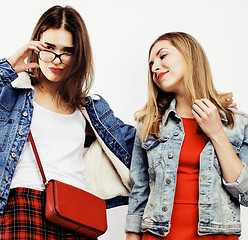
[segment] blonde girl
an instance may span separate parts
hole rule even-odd
[[[223,96],[218,93],[214,87],[209,64],[205,52],[197,41],[188,34],[180,32],[172,32],[160,36],[152,45],[149,52],[149,78],[148,87],[149,93],[147,105],[137,114],[138,127],[135,140],[130,173],[132,191],[130,197],[126,226],[127,240],[153,240],[157,239],[170,240],[237,240],[241,233],[240,214],[240,204],[248,206],[248,119],[247,115],[236,110],[227,108],[227,103],[222,101]]]

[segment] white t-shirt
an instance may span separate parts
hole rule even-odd
[[[59,114],[48,110],[40,106],[34,102],[34,108],[31,126],[31,130],[47,180],[55,179],[82,189],[86,189],[85,182],[83,175],[83,153],[85,138],[85,131],[86,121],[80,110],[76,110],[73,114],[69,115]],[[40,190],[44,189],[40,172],[29,141],[26,141],[15,171],[10,188],[22,187]]]

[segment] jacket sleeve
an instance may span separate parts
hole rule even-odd
[[[4,86],[9,84],[18,77],[17,73],[15,71],[12,67],[10,63],[4,58],[5,59],[0,59],[0,91]]]
[[[129,178],[129,171],[134,138],[135,134],[135,128],[130,125],[124,124],[119,118],[115,117],[114,113],[107,102],[99,95],[94,94],[90,94],[86,99],[87,105],[86,105],[84,114],[103,149],[106,154],[111,162],[123,184],[128,190],[130,189]],[[122,205],[128,204],[128,199],[129,191],[128,194],[119,194],[112,198],[105,200],[107,208],[110,208]],[[110,179],[110,175],[106,178]],[[108,187],[111,188],[111,183]]]
[[[235,198],[244,206],[248,207],[248,120],[247,116],[246,118],[245,116],[246,121],[244,129],[244,137],[243,142],[241,146],[239,155],[238,155],[244,166],[244,167],[241,172],[241,173],[236,182],[232,183],[226,183],[224,179],[223,178],[223,182],[226,188],[231,194],[234,198]]]
[[[115,116],[113,111],[108,104],[104,98],[99,95],[94,95],[86,98],[87,104],[86,109],[91,121],[93,127],[111,151],[129,168],[130,166],[131,156],[132,152],[135,133],[135,129],[133,126],[123,123],[120,119]],[[111,144],[113,139],[113,141],[116,145]]]
[[[119,123],[121,131],[122,131],[124,138],[124,140],[127,146],[127,149],[130,155],[132,154],[133,147],[134,143],[135,134],[136,130],[133,126],[123,123],[119,118],[117,118],[117,122]]]
[[[141,232],[141,227],[144,211],[148,198],[150,191],[149,185],[148,162],[147,155],[145,149],[142,148],[142,144],[139,135],[139,131],[138,129],[136,133],[130,170],[130,182],[132,190],[130,195],[129,200],[128,212],[126,220],[126,232],[130,232],[139,233]]]

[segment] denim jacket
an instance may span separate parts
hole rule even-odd
[[[0,128],[1,132],[0,137],[0,213],[2,213],[8,198],[11,181],[21,153],[24,145],[27,139],[32,117],[33,109],[33,99],[35,91],[31,84],[29,76],[27,73],[20,74],[20,78],[6,59],[0,60]],[[132,126],[124,124],[120,119],[116,118],[106,101],[100,95],[94,95],[86,98],[87,105],[83,113],[90,124],[105,150],[107,155],[111,156],[109,160],[118,160],[119,168],[114,169],[118,172],[118,175],[125,174],[129,175],[129,170],[135,130]],[[116,196],[106,200],[107,208],[115,207],[120,205],[127,204],[128,196]],[[122,184],[127,186],[128,182]],[[107,187],[111,190],[111,185]],[[121,179],[129,179],[124,177]]]
[[[142,143],[139,136],[142,123],[138,125],[133,152],[130,171],[130,181],[132,189],[129,199],[129,206],[125,231],[139,233],[148,231],[162,237],[168,234],[170,227],[170,221],[172,213],[176,183],[177,171],[179,156],[184,137],[184,131],[182,121],[175,111],[176,100],[174,99],[163,117],[160,129],[160,138],[149,135],[147,139]],[[218,159],[211,141],[208,142],[200,155],[199,188],[198,206],[199,210],[198,235],[217,234],[230,234],[241,235],[240,212],[240,204],[248,207],[248,116],[235,110],[235,125],[233,129],[223,126],[226,133],[236,153],[243,163],[244,167],[237,181],[233,183],[226,183],[222,177],[221,169]]]

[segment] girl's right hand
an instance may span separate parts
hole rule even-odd
[[[142,239],[142,235],[135,233],[127,233],[126,236],[126,240],[141,240]]]
[[[14,53],[13,55],[8,58],[7,59],[17,73],[25,71],[29,69],[35,68],[39,68],[39,64],[34,62],[32,63],[28,63],[28,64],[24,61],[27,57],[29,52],[31,51],[35,51],[37,54],[40,50],[44,50],[47,45],[46,44],[39,41],[31,41],[25,45]]]

